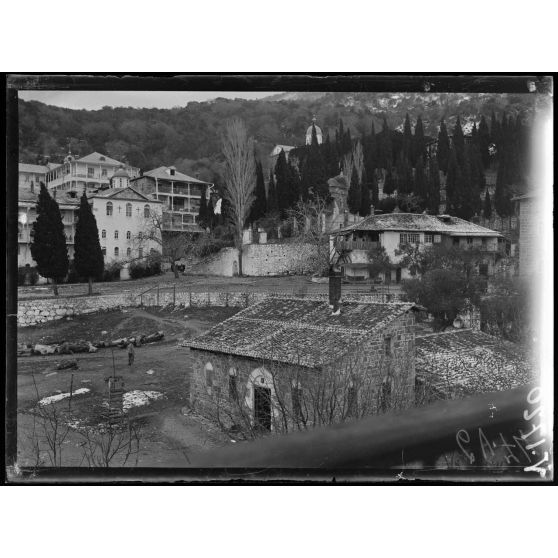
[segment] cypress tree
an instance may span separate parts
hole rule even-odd
[[[437,150],[437,158],[439,167],[444,173],[448,173],[448,167],[450,152],[450,144],[446,124],[442,118],[438,135]]]
[[[371,194],[369,186],[366,182],[365,178],[367,173],[363,172],[363,178],[361,186],[361,201],[359,213],[360,216],[363,217],[370,215],[371,203]]]
[[[465,142],[462,128],[459,115],[458,115],[452,136],[453,144],[456,153],[457,161],[462,168],[464,164],[465,154]]]
[[[440,182],[438,162],[436,158],[432,157],[429,161],[428,186],[427,201],[427,207],[431,214],[438,214],[440,202]]]
[[[269,177],[267,199],[267,212],[274,212],[278,211],[277,196],[276,187],[274,178],[273,169],[270,169],[270,173]]]
[[[492,212],[491,200],[490,195],[488,189],[487,189],[485,194],[483,210],[483,214],[486,219],[490,219]]]
[[[419,156],[416,163],[414,181],[414,190],[415,194],[421,198],[421,205],[422,209],[426,209],[428,200],[428,189],[426,176],[424,170],[423,161],[422,157]]]
[[[452,209],[455,196],[455,192],[457,187],[456,182],[457,184],[458,165],[455,150],[451,148],[449,156],[447,167],[446,186],[446,206],[448,213]]]
[[[289,206],[289,181],[290,181],[288,165],[287,166],[286,155],[282,149],[279,155],[275,168],[276,189],[277,201],[277,207],[281,214],[283,220],[286,216],[286,211]]]
[[[394,192],[396,188],[396,184],[394,179],[392,175],[391,169],[390,169],[386,171],[383,189],[383,194],[386,195],[391,196]]]
[[[42,181],[36,207],[37,218],[33,225],[33,241],[30,246],[31,254],[37,265],[37,272],[44,277],[52,280],[54,295],[58,297],[58,285],[68,274],[69,262],[62,218],[58,204],[50,195],[44,183]]]
[[[207,225],[210,229],[213,229],[215,225],[216,220],[215,217],[214,207],[212,198],[210,197],[207,208],[207,215],[206,219]]]
[[[303,200],[320,198],[329,202],[330,197],[329,192],[329,187],[327,183],[327,174],[319,145],[317,139],[315,127],[313,125],[312,134],[312,140],[306,160],[303,166],[302,175],[300,185],[300,192]],[[278,199],[280,204],[280,192],[278,188]]]
[[[492,111],[491,120],[490,134],[490,138],[491,142],[495,144],[498,151],[500,144],[501,137],[500,133],[501,131],[500,129],[500,125],[497,119],[494,111]]]
[[[393,160],[392,149],[391,132],[388,126],[386,117],[384,117],[383,120],[382,130],[380,135],[378,147],[378,153],[379,165],[383,168],[389,171],[392,167]]]
[[[267,206],[264,178],[262,165],[260,161],[257,161],[256,166],[256,184],[254,192],[255,196],[255,199],[250,212],[250,222],[254,222],[261,218],[265,215]]]
[[[347,203],[349,210],[352,214],[358,214],[361,208],[362,198],[361,186],[358,180],[358,174],[354,168],[351,177],[349,191],[348,189]]]
[[[404,126],[403,141],[403,145],[402,149],[404,158],[405,158],[409,161],[413,162],[413,138],[412,134],[410,120],[407,112],[405,119]]]
[[[496,182],[496,186],[494,198],[494,208],[500,217],[507,217],[513,213],[513,203],[511,200],[511,192],[510,192],[508,175],[507,171],[508,163],[505,153],[499,160]]]
[[[202,192],[197,220],[200,227],[205,228],[208,226],[208,214],[207,197],[206,192],[204,189]]]
[[[76,224],[74,265],[77,272],[80,276],[88,278],[89,295],[92,295],[92,283],[94,278],[102,278],[104,267],[104,260],[100,245],[99,236],[96,220],[84,190],[80,200],[80,206],[78,212],[78,220]]]
[[[479,126],[478,133],[478,145],[484,168],[488,168],[490,161],[489,147],[490,143],[490,134],[486,120],[484,116],[482,116]]]
[[[425,160],[426,158],[426,151],[424,133],[423,125],[421,116],[419,116],[416,123],[415,128],[414,136],[413,163],[415,166],[419,158]]]

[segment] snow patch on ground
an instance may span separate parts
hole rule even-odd
[[[144,406],[149,404],[153,400],[157,400],[163,398],[165,394],[155,391],[150,391],[134,390],[129,392],[124,393],[123,398],[123,408],[124,412],[129,411],[133,407]]]
[[[81,395],[90,392],[90,388],[80,388],[76,390],[71,394],[69,393],[62,393],[55,395],[49,396],[44,398],[39,401],[39,405],[43,406],[45,405],[52,404],[70,397],[71,395],[74,396]]]

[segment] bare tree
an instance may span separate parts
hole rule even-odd
[[[190,255],[195,255],[199,244],[199,234],[177,231],[172,231],[164,230],[163,225],[163,216],[157,212],[151,211],[148,217],[144,217],[144,223],[143,230],[132,240],[135,248],[143,247],[147,242],[151,241],[159,246],[163,261],[167,262],[172,266],[175,276],[178,280],[179,274],[175,262]]]
[[[225,161],[225,175],[223,195],[228,207],[227,215],[235,231],[235,239],[239,254],[239,275],[242,276],[242,239],[244,226],[251,207],[255,199],[254,192],[256,184],[256,171],[253,140],[248,134],[245,124],[240,120],[235,118],[226,123],[222,150]]]

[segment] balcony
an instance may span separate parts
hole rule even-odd
[[[354,240],[341,240],[336,242],[336,249],[346,251],[359,250],[368,251],[377,249],[381,247],[381,243],[378,241]]]

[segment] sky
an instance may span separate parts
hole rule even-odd
[[[258,99],[275,94],[277,92],[262,92],[198,91],[94,91],[20,90],[19,97],[27,101],[32,100],[38,101],[51,105],[73,109],[82,109],[93,110],[100,109],[104,106],[146,108],[171,108],[177,106],[185,106],[188,102],[195,101],[201,102],[220,97],[250,99]]]

